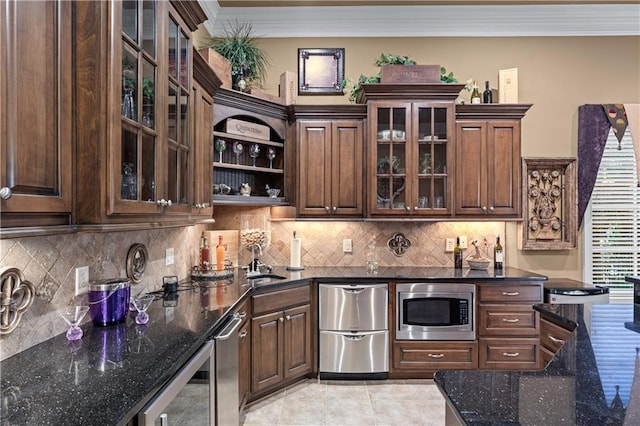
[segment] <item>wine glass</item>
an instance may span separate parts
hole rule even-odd
[[[83,331],[78,325],[82,320],[86,314],[89,310],[89,306],[70,306],[62,309],[59,314],[63,319],[70,327],[67,331],[66,334],[67,339],[70,341],[81,339],[83,335]]]
[[[223,153],[226,149],[226,141],[223,139],[216,139],[215,144],[215,148],[219,153],[219,162],[222,163],[223,161]]]
[[[253,164],[252,164],[254,168],[256,165],[256,159],[259,155],[260,151],[260,146],[257,144],[253,144],[250,146],[249,153],[250,157],[252,158]]]
[[[242,144],[238,142],[234,142],[232,148],[232,150],[234,154],[236,157],[236,164],[239,164],[239,158],[242,153],[244,148]]]
[[[267,151],[267,157],[269,161],[269,167],[272,168],[273,168],[272,164],[273,160],[276,156],[276,152],[275,148],[271,147],[269,147]]]
[[[135,308],[138,312],[135,318],[136,324],[146,324],[150,318],[146,312],[150,306],[154,299],[154,295],[147,293],[142,293],[132,297],[133,304]]]

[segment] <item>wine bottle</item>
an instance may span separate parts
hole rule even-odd
[[[483,103],[489,104],[493,102],[492,97],[492,91],[489,86],[489,81],[485,81],[485,89],[483,93]]]
[[[503,248],[500,242],[500,236],[498,235],[497,237],[496,244],[494,247],[494,269],[503,269]]]
[[[474,104],[480,104],[481,102],[481,98],[478,89],[477,83],[475,80],[473,83],[473,89],[471,95],[471,103]]]
[[[216,271],[220,271],[224,270],[225,258],[225,246],[223,240],[223,236],[219,234],[219,239],[218,244],[216,247]]]
[[[208,241],[206,237],[204,237],[203,248],[202,246],[201,252],[200,267],[204,270],[208,270],[210,265],[210,247],[209,249]]]
[[[462,250],[460,246],[460,239],[458,236],[456,239],[456,244],[454,250],[454,268],[458,269],[462,269]]]

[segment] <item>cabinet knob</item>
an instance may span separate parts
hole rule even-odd
[[[495,209],[492,205],[489,209],[489,210],[493,212]]]
[[[290,315],[286,315],[286,320],[289,321],[291,320],[291,316]]]
[[[334,213],[337,212],[337,206],[333,206],[332,210],[333,210]]]
[[[407,212],[408,210],[408,213],[411,209],[410,206],[406,206],[405,208]]]
[[[326,212],[330,212],[330,208],[327,206],[325,206],[325,210]]]
[[[284,322],[284,318],[282,317],[280,317],[279,320],[279,322],[282,322],[280,323]]]
[[[487,208],[486,206],[482,206],[482,209],[486,214]]]
[[[415,211],[419,210],[418,209],[417,205],[416,207],[415,205],[413,209],[415,210],[413,211]]]
[[[2,187],[0,190],[0,198],[4,199],[2,200],[7,200],[11,198],[12,194],[12,192],[10,188],[6,187]]]

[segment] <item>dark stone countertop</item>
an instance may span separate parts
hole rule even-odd
[[[597,304],[551,305],[545,304],[534,307],[555,322],[564,321],[567,326],[578,326],[544,371],[441,371],[436,373],[434,379],[439,388],[460,419],[467,424],[480,425],[634,425],[640,424],[640,332],[629,329],[630,324],[640,327],[640,305],[626,304]]]
[[[2,361],[0,365],[2,398],[1,422],[18,425],[122,425],[131,420],[195,353],[206,339],[223,326],[229,311],[233,310],[240,300],[251,292],[260,293],[306,284],[313,280],[330,283],[415,280],[445,282],[464,281],[500,283],[504,280],[537,283],[547,277],[514,268],[506,268],[498,275],[491,269],[484,271],[465,269],[418,267],[383,267],[375,274],[368,275],[364,267],[327,267],[307,268],[301,271],[290,271],[278,266],[272,273],[284,276],[285,280],[263,280],[248,284],[244,272],[237,272],[228,280],[181,283],[177,306],[167,307],[159,294],[148,311],[151,320],[144,326],[136,325],[132,313],[123,324],[106,327],[94,327],[87,318],[82,326],[85,336],[77,343],[68,343],[63,333]]]

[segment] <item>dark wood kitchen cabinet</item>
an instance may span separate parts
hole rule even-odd
[[[460,105],[456,107],[455,180],[455,215],[492,218],[517,218],[521,216],[521,173],[520,164],[521,158],[520,121],[531,105]]]
[[[77,128],[77,205],[76,218],[78,223],[99,225],[144,222],[151,223],[183,222],[201,214],[197,205],[204,201],[194,191],[198,156],[192,123],[197,117],[194,111],[203,106],[194,98],[192,73],[194,57],[191,33],[207,17],[196,2],[131,1],[127,2],[74,2],[76,12],[75,57]]]
[[[428,216],[449,217],[452,213],[452,197],[454,161],[455,127],[454,100],[463,86],[454,84],[364,84],[362,90],[368,106],[368,216]]]
[[[252,337],[252,398],[259,397],[276,388],[290,383],[295,379],[308,375],[312,369],[311,293],[310,285],[258,295],[253,296]]]
[[[239,316],[242,321],[238,333],[238,358],[238,377],[239,399],[239,408],[241,411],[250,396],[251,378],[251,298],[246,298],[234,312]]]
[[[477,316],[479,352],[479,369],[536,370],[540,367],[540,341],[539,337],[540,325],[539,313],[533,309],[532,304],[543,302],[542,283],[513,284],[483,284],[478,286],[478,311]]]
[[[393,369],[389,375],[395,378],[432,378],[435,371],[442,370],[478,369],[478,343],[474,341],[394,341],[392,357]]]
[[[298,184],[298,215],[303,216],[326,217],[363,216],[363,120],[303,120],[298,122],[297,128],[299,157],[298,162],[299,177]]]
[[[70,225],[72,220],[73,192],[72,175],[73,109],[72,64],[72,1],[4,1],[0,7],[0,20],[3,25],[0,37],[0,102],[2,106],[0,114],[0,220],[3,236],[20,235],[29,235],[39,232],[49,232],[57,225]],[[66,232],[64,226],[56,228],[61,232]]]

